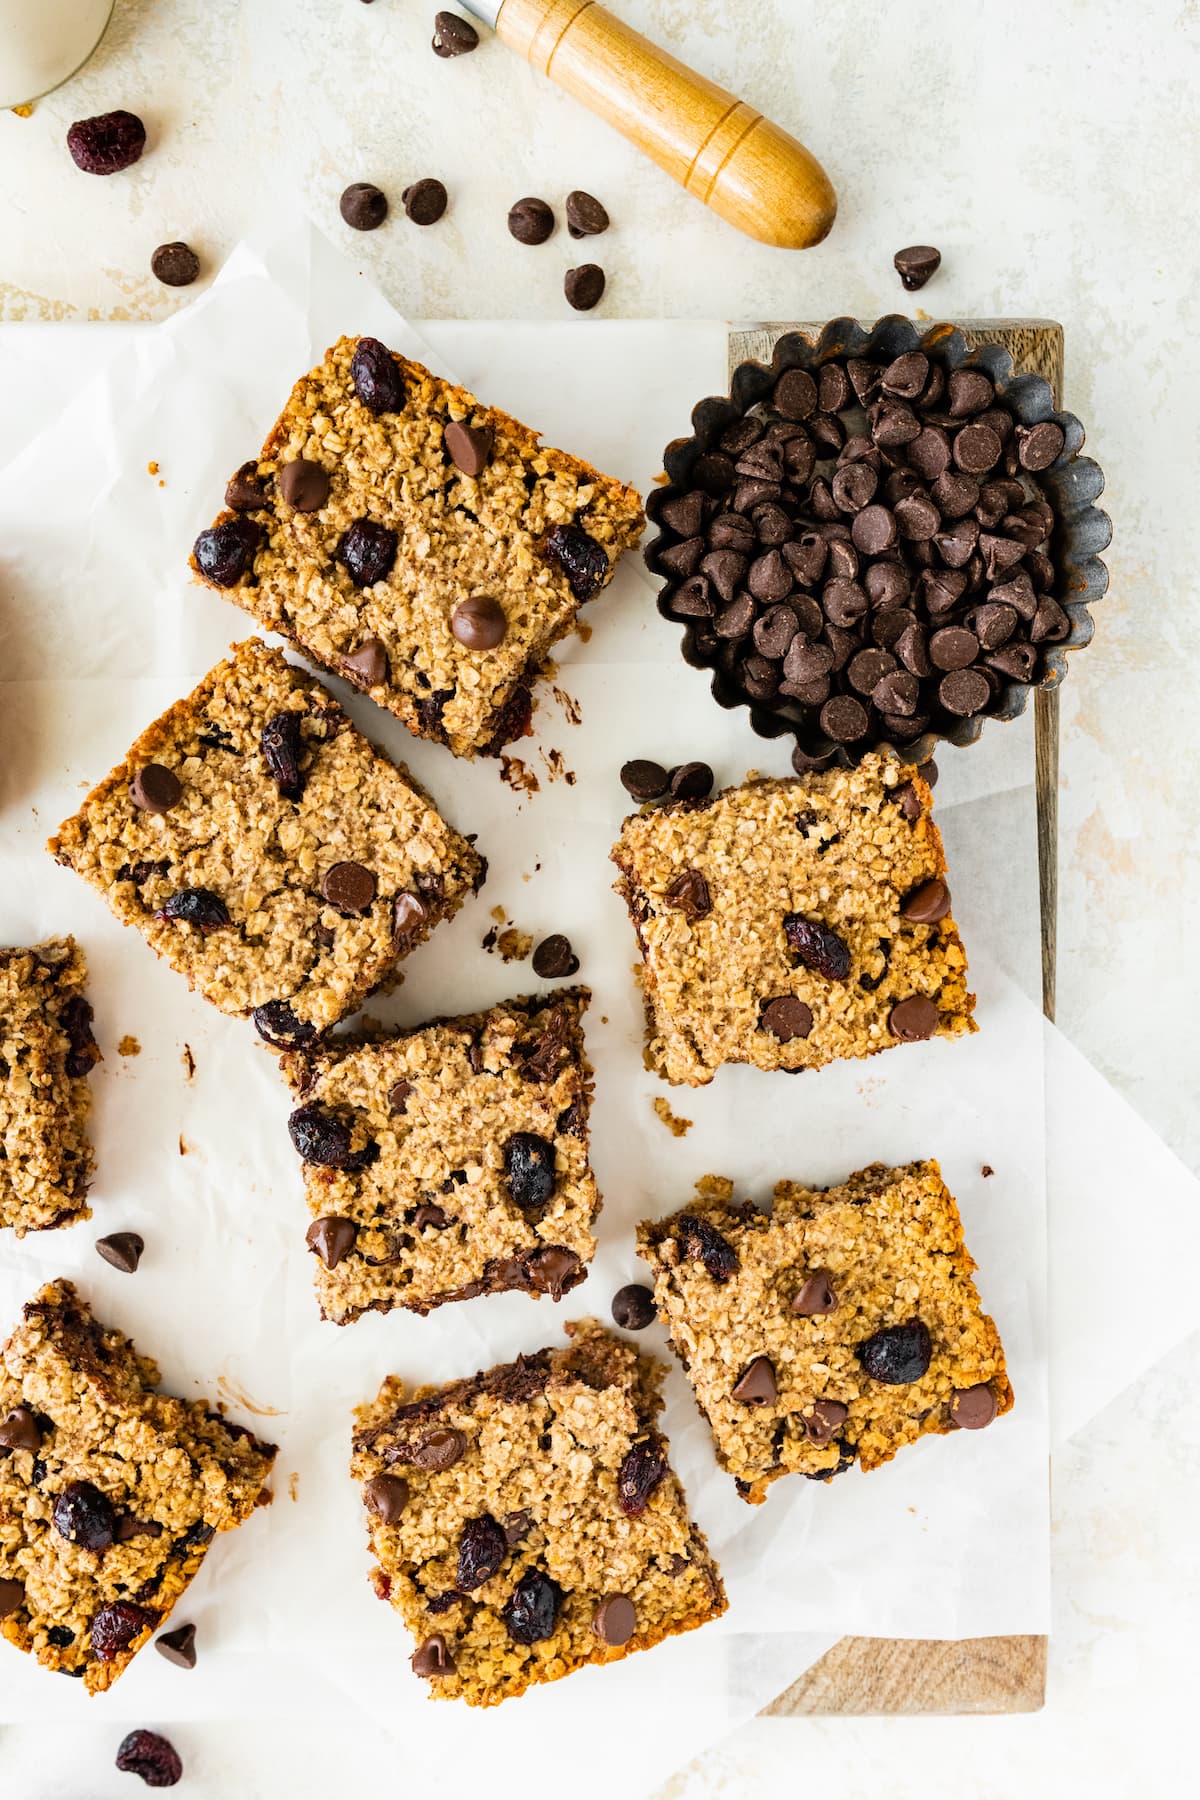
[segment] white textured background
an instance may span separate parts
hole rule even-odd
[[[1115,523],[1111,595],[1064,691],[1059,1023],[1193,1167],[1200,1167],[1195,1016],[1200,1008],[1200,764],[1195,719],[1200,688],[1200,609],[1195,570],[1200,263],[1197,224],[1199,40],[1196,0],[953,1],[865,0],[839,12],[806,0],[618,0],[623,15],[799,133],[823,158],[839,190],[842,215],[828,244],[802,257],[742,241],[492,42],[471,58],[441,63],[428,50],[433,4],[411,0],[118,0],[115,25],[93,65],[26,120],[0,116],[0,318],[156,318],[183,302],[148,275],[148,254],[161,240],[186,237],[214,269],[247,226],[298,195],[409,316],[562,316],[561,273],[573,261],[600,260],[611,278],[600,316],[814,317],[905,308],[890,256],[904,242],[936,241],[945,266],[917,301],[932,315],[1051,315],[1067,327],[1067,402],[1086,422]],[[1192,1520],[1200,1449],[1200,1344],[1194,1339],[1079,1436],[1055,1465],[1057,1614],[1047,1712],[1031,1719],[759,1722],[675,1781],[673,1796],[783,1795],[813,1785],[846,1799],[1163,1792],[1190,1722],[1200,1570]],[[336,1791],[349,1776],[365,1791],[403,1783],[403,1756],[369,1735],[350,1744],[334,1722],[299,1745],[279,1727],[179,1730],[191,1794],[255,1800]],[[0,1735],[0,1792],[9,1800],[128,1794],[130,1781],[112,1773],[110,1732],[99,1724],[80,1741],[47,1743],[33,1727]],[[151,133],[138,169],[105,183],[77,174],[62,141],[70,120],[121,105],[141,113]],[[615,220],[609,236],[577,247],[561,231],[541,249],[517,247],[504,228],[507,206],[526,192],[560,201],[577,184],[598,193]],[[1129,1193],[1129,1285],[1113,1297],[1113,1331],[1134,1333],[1169,1245],[1143,1242]],[[357,238],[336,217],[339,190],[354,179],[375,180],[396,204],[381,232]],[[452,210],[424,232],[403,219],[400,188],[427,173],[447,181]],[[570,1770],[540,1768],[533,1745],[529,1768],[486,1785],[534,1797],[569,1788]]]

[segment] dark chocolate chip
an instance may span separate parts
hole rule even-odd
[[[693,867],[684,870],[671,881],[664,893],[664,902],[670,907],[681,912],[691,924],[708,915],[712,909],[710,890],[704,876]]]
[[[135,774],[129,786],[130,799],[137,809],[154,814],[165,814],[178,804],[183,794],[182,786],[175,772],[160,764],[149,763],[142,766]]]
[[[419,896],[406,890],[396,896],[393,908],[393,937],[399,945],[408,946],[414,941],[418,932],[429,916],[429,908]]]
[[[732,1390],[732,1398],[747,1404],[773,1404],[777,1398],[777,1386],[774,1368],[770,1360],[763,1355],[752,1361],[744,1371]]]
[[[626,1595],[613,1593],[606,1595],[597,1608],[593,1620],[593,1630],[604,1644],[614,1647],[622,1646],[631,1639],[637,1628],[637,1612],[633,1603]]]
[[[777,380],[772,397],[774,405],[784,418],[797,421],[808,419],[816,409],[818,397],[817,385],[812,376],[804,370],[796,368],[784,372]]]
[[[939,268],[941,260],[941,252],[933,246],[913,245],[896,252],[893,259],[894,266],[906,291],[919,291]]]
[[[15,1579],[0,1579],[0,1621],[18,1610],[24,1604],[25,1592],[23,1584]]]
[[[946,626],[933,633],[929,641],[929,657],[934,667],[943,671],[949,671],[967,668],[979,654],[980,644],[974,633],[964,627]]]
[[[435,16],[432,50],[442,59],[454,58],[471,53],[479,46],[479,35],[473,25],[453,12],[441,9]]]
[[[965,1430],[980,1430],[991,1424],[997,1415],[998,1407],[995,1395],[988,1384],[982,1382],[967,1389],[955,1390],[952,1396],[950,1414],[954,1424]]]
[[[403,191],[402,200],[407,217],[419,226],[428,226],[440,220],[447,208],[448,196],[444,185],[438,178],[422,178]]]
[[[827,1269],[821,1268],[810,1273],[792,1299],[790,1309],[794,1315],[809,1317],[831,1314],[837,1309],[838,1301],[830,1273]]]
[[[382,190],[373,184],[366,182],[356,182],[348,186],[341,195],[339,209],[343,221],[354,230],[366,232],[375,229],[383,224],[388,214],[388,200]]]
[[[797,614],[790,606],[780,604],[772,607],[755,622],[753,629],[753,638],[756,648],[762,656],[776,661],[784,657],[798,630]]]
[[[335,863],[322,876],[320,886],[322,895],[328,903],[344,914],[352,915],[361,914],[369,909],[376,897],[377,883],[374,874],[361,864],[348,860]]]
[[[307,459],[301,458],[284,465],[279,471],[278,484],[281,497],[298,512],[306,513],[318,511],[328,499],[330,490],[330,477],[322,465]]]
[[[623,786],[632,799],[640,803],[647,803],[660,798],[668,791],[669,779],[668,771],[656,762],[643,759],[634,759],[622,765],[619,778]]]
[[[881,555],[897,542],[897,523],[894,514],[881,504],[870,504],[856,515],[851,526],[853,543],[858,550],[867,555]]]
[[[512,1548],[521,1543],[528,1535],[533,1525],[532,1517],[528,1509],[520,1509],[506,1514],[502,1522],[508,1547]]]
[[[1017,432],[1018,450],[1018,460],[1021,467],[1031,472],[1040,472],[1050,467],[1062,453],[1065,446],[1065,434],[1061,426],[1048,419],[1031,427],[1019,427]]]
[[[226,487],[224,499],[226,507],[235,511],[249,511],[263,508],[268,502],[266,493],[258,477],[256,462],[251,461],[243,464],[229,481]]]
[[[501,604],[490,596],[475,596],[459,602],[451,616],[451,631],[456,640],[470,650],[489,650],[500,644],[507,634],[508,622]]]
[[[533,950],[532,965],[534,973],[542,979],[560,979],[577,973],[580,966],[569,939],[564,934],[551,934],[541,941]]]
[[[766,604],[777,603],[785,598],[793,586],[792,576],[778,549],[771,549],[751,563],[747,576],[747,584],[754,598]],[[745,629],[753,622],[753,611]]]
[[[1002,453],[1002,444],[1000,438],[990,426],[980,423],[972,423],[963,426],[956,435],[953,443],[952,452],[956,465],[967,474],[980,475],[995,467]]]
[[[683,764],[672,770],[669,781],[670,792],[677,800],[697,800],[705,798],[710,794],[714,783],[713,770],[706,763],[697,761]]]
[[[937,508],[929,496],[918,490],[903,497],[896,502],[894,510],[895,521],[901,535],[911,541],[926,541],[932,538],[942,523]]]
[[[850,743],[860,739],[866,735],[868,728],[868,716],[866,710],[860,702],[850,695],[836,695],[822,706],[820,714],[821,729],[836,743]]]
[[[610,220],[607,211],[600,201],[584,190],[574,190],[567,195],[566,212],[569,236],[576,240],[589,236],[602,234],[609,228]]]
[[[980,370],[963,367],[953,370],[948,377],[947,389],[950,415],[957,420],[980,413],[991,406],[995,397],[993,384],[987,375]]]
[[[923,883],[909,893],[901,904],[901,916],[912,922],[931,924],[947,916],[950,911],[951,903],[950,893],[945,882],[938,877]]]
[[[807,1038],[812,1030],[813,1015],[809,1006],[795,996],[787,995],[774,998],[764,1005],[760,1019],[760,1027],[782,1042]]]
[[[659,511],[660,520],[682,538],[688,539],[701,531],[705,515],[705,496],[698,489],[681,496],[675,496],[663,503]]]
[[[526,1265],[528,1279],[533,1291],[548,1294],[555,1302],[560,1301],[568,1290],[576,1285],[582,1263],[577,1253],[564,1246],[550,1245],[538,1250],[528,1257]]]
[[[905,670],[893,670],[883,675],[871,693],[872,702],[881,713],[910,719],[916,713],[920,689],[917,677]]]
[[[155,1648],[167,1661],[188,1671],[196,1667],[197,1655],[195,1641],[197,1628],[191,1623],[187,1623],[159,1635],[155,1640]]]
[[[423,1204],[417,1208],[412,1220],[413,1228],[419,1231],[429,1228],[440,1230],[445,1228],[448,1222],[447,1215],[441,1207],[430,1204]]]
[[[99,1255],[112,1266],[126,1273],[136,1272],[145,1247],[143,1236],[134,1232],[118,1232],[101,1238],[96,1241],[95,1247]]]
[[[860,695],[871,696],[880,682],[896,669],[896,659],[890,652],[877,648],[867,648],[854,655],[847,666],[847,674],[850,684]]]
[[[749,595],[740,594],[717,614],[714,620],[714,631],[719,637],[730,640],[741,640],[751,629],[755,616],[755,605]]]
[[[466,1452],[467,1441],[462,1431],[452,1427],[436,1427],[424,1435],[408,1452],[403,1460],[425,1471],[438,1472],[446,1470],[456,1464]]]
[[[494,445],[494,427],[490,424],[474,426],[462,421],[451,421],[444,427],[443,442],[455,466],[470,478],[477,479],[491,459]]]
[[[1040,598],[1030,627],[1030,638],[1034,644],[1045,642],[1058,642],[1069,635],[1071,627],[1069,617],[1054,599],[1047,595]]]
[[[648,1327],[657,1316],[657,1306],[652,1290],[640,1284],[627,1284],[614,1295],[611,1307],[612,1317],[619,1327],[626,1330],[639,1331]]]
[[[508,228],[511,235],[519,242],[525,245],[534,246],[544,243],[551,235],[554,229],[554,213],[547,203],[539,198],[530,196],[517,201],[508,212]]]
[[[836,1433],[848,1417],[848,1407],[843,1403],[831,1400],[820,1400],[800,1419],[806,1441],[816,1446],[823,1446],[832,1441]]]
[[[889,1027],[895,1037],[906,1042],[922,1041],[931,1037],[936,1029],[939,1019],[938,1008],[927,996],[915,995],[900,1001],[892,1008],[889,1018]]]
[[[983,710],[991,696],[991,691],[986,679],[977,669],[958,669],[943,676],[938,689],[939,699],[947,711],[957,716],[970,716]]]
[[[926,481],[933,482],[948,470],[951,460],[950,441],[945,431],[939,426],[925,426],[907,448],[907,456],[910,464]]]
[[[444,1636],[438,1632],[423,1640],[411,1657],[411,1666],[415,1674],[424,1679],[432,1679],[456,1673],[456,1666]]]
[[[200,260],[192,248],[184,241],[174,241],[158,246],[151,255],[151,271],[160,282],[171,287],[185,287],[194,283],[200,273]]]
[[[357,648],[342,659],[341,666],[343,674],[357,686],[365,689],[384,684],[388,681],[390,672],[388,656],[384,644],[377,638],[371,637],[364,640]]]
[[[0,1449],[21,1450],[37,1453],[41,1445],[42,1435],[35,1413],[27,1406],[19,1405],[8,1413],[7,1417],[0,1423]]]
[[[826,582],[821,595],[821,605],[831,623],[841,628],[849,628],[865,616],[869,609],[869,601],[865,590],[856,582],[843,577],[836,577]]]
[[[592,262],[566,271],[563,284],[565,296],[572,308],[579,311],[589,311],[595,308],[605,292],[606,278],[603,269]]]
[[[306,1234],[306,1244],[309,1250],[317,1254],[327,1269],[332,1270],[347,1256],[354,1247],[358,1233],[358,1228],[354,1221],[335,1215],[327,1215],[313,1221]]]

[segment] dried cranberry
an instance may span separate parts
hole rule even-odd
[[[336,550],[337,560],[342,563],[353,582],[360,588],[367,588],[384,579],[393,567],[397,551],[397,534],[392,530],[370,519],[362,518],[355,521],[342,536]]]
[[[351,1128],[344,1121],[315,1104],[309,1104],[294,1111],[289,1118],[288,1128],[294,1146],[304,1160],[317,1165],[349,1172],[359,1171],[375,1160],[379,1150],[375,1144],[369,1143],[359,1151],[351,1151]]]
[[[928,1370],[931,1360],[932,1348],[929,1330],[919,1318],[903,1324],[880,1330],[858,1346],[857,1354],[867,1374],[876,1380],[891,1385],[907,1384],[920,1380]]]
[[[531,1645],[549,1638],[554,1630],[564,1591],[548,1575],[537,1569],[529,1569],[521,1578],[501,1613],[511,1639],[518,1644]]]
[[[556,1122],[556,1134],[560,1136],[570,1136],[580,1140],[586,1137],[586,1122],[582,1100],[576,1100],[561,1113]]]
[[[507,1543],[504,1530],[490,1515],[485,1515],[467,1522],[460,1540],[455,1586],[462,1592],[471,1592],[480,1587],[497,1573],[507,1555]]]
[[[389,350],[377,338],[365,337],[359,341],[351,363],[351,376],[357,397],[375,415],[402,410],[406,399],[405,385],[400,368]]]
[[[68,149],[76,165],[81,171],[97,175],[107,175],[125,170],[139,160],[145,147],[146,133],[144,124],[136,115],[124,110],[115,111],[76,122],[69,128],[67,136]]]
[[[443,714],[446,705],[454,696],[453,689],[440,689],[417,700],[416,708],[423,734],[440,741],[445,741],[446,733]]]
[[[130,1732],[122,1741],[117,1752],[116,1765],[118,1771],[137,1773],[148,1786],[161,1788],[175,1785],[182,1777],[182,1765],[180,1757],[172,1744],[158,1733],[143,1729]]]
[[[273,1000],[255,1008],[252,1017],[260,1036],[275,1047],[285,1049],[310,1043],[316,1034],[315,1026],[298,1018],[287,1003],[281,1000]]]
[[[303,748],[300,717],[295,711],[284,711],[271,717],[263,728],[261,736],[261,749],[271,775],[284,799],[297,802],[303,794],[305,781],[299,764]]]
[[[555,1190],[555,1151],[551,1144],[536,1134],[519,1131],[508,1138],[504,1152],[505,1167],[510,1197],[515,1205],[525,1211],[540,1211],[546,1207]]]
[[[188,888],[170,896],[161,910],[155,914],[156,919],[174,922],[186,922],[205,934],[230,925],[231,921],[226,906],[219,896],[204,888]]]
[[[790,913],[784,916],[783,925],[787,942],[804,966],[831,981],[844,981],[849,974],[851,961],[849,947],[838,934],[822,923],[798,913]]]
[[[621,1462],[617,1480],[618,1502],[625,1516],[636,1517],[645,1511],[651,1495],[667,1473],[668,1466],[660,1440],[651,1438],[633,1445]]]
[[[72,996],[62,1006],[60,1017],[70,1045],[65,1061],[66,1072],[69,1077],[77,1078],[86,1076],[100,1056],[91,1028],[94,1015],[91,1005],[81,996]]]
[[[55,1499],[52,1516],[55,1528],[63,1538],[93,1552],[104,1551],[115,1539],[116,1523],[113,1508],[107,1496],[88,1481],[71,1481]]]
[[[604,548],[585,531],[575,526],[558,524],[548,532],[541,545],[542,555],[561,569],[575,598],[581,602],[589,599],[602,587],[609,574],[608,556]]]
[[[677,1221],[676,1234],[683,1247],[683,1253],[688,1259],[701,1261],[710,1277],[720,1283],[730,1279],[739,1267],[739,1259],[735,1250],[708,1220],[685,1214]]]
[[[218,587],[229,588],[235,586],[250,569],[262,538],[261,528],[249,518],[238,517],[201,532],[195,541],[194,554],[197,566],[204,578]]]
[[[96,1614],[92,1622],[90,1637],[92,1652],[100,1661],[111,1661],[125,1650],[144,1631],[153,1627],[159,1618],[157,1613],[127,1601],[116,1601],[105,1606]]]

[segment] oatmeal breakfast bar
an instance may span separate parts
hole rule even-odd
[[[84,953],[72,937],[65,937],[30,948],[0,948],[0,1228],[13,1228],[19,1237],[27,1231],[59,1228],[91,1216],[86,1197],[95,1162],[85,1128],[90,1105],[88,1075],[101,1056],[91,1031],[93,1012],[84,992],[88,973]]]
[[[369,994],[395,978],[395,965],[480,885],[486,865],[472,846],[445,822],[408,774],[367,741],[325,687],[255,639],[239,645],[193,692],[142,733],[123,763],[95,788],[47,847],[100,891],[121,923],[135,925],[155,950],[222,1012],[252,1016],[261,1036],[278,1048],[309,1042],[357,1008]]]
[[[783,780],[755,780],[703,800],[679,802],[627,818],[612,854],[643,957],[640,974],[647,1015],[647,1066],[673,1084],[704,1085],[726,1061],[796,1072],[932,1036],[955,1037],[975,1030],[963,948],[953,919],[941,837],[931,818],[931,790],[916,768],[873,754],[856,767]]]
[[[46,1285],[23,1310],[23,1320],[0,1351],[0,1635],[51,1669],[80,1678],[89,1693],[108,1689],[172,1609],[197,1572],[216,1533],[234,1528],[270,1497],[263,1489],[277,1451],[196,1401],[158,1393],[159,1369],[120,1333],[98,1322],[68,1280]]]
[[[346,678],[402,720],[412,733],[447,744],[456,755],[492,754],[528,729],[532,686],[553,644],[573,628],[579,606],[606,586],[622,553],[637,544],[644,521],[639,493],[563,452],[542,447],[535,432],[370,338],[344,338],[329,351],[323,364],[299,381],[257,460],[244,464],[227,486],[225,511],[195,540],[192,569],[324,667]]]
[[[577,988],[504,1002],[483,1013],[433,1022],[398,1034],[335,1038],[323,1047],[287,1053],[282,1065],[299,1103],[288,1122],[291,1138],[302,1159],[312,1223],[308,1232],[322,1317],[342,1323],[399,1306],[422,1314],[443,1303],[514,1289],[558,1299],[583,1280],[596,1246],[591,1227],[601,1204],[588,1160],[588,1114],[592,1080],[582,1038],[582,1017],[591,995]]]
[[[489,1706],[590,1663],[609,1663],[718,1616],[727,1606],[720,1576],[701,1533],[689,1520],[685,1494],[668,1464],[668,1445],[657,1428],[664,1367],[588,1320],[566,1326],[573,1342],[438,1388],[419,1388],[410,1399],[398,1377],[387,1378],[374,1402],[356,1412],[352,1474],[361,1484],[373,1555],[375,1591],[398,1611],[418,1644],[411,1663],[436,1696]]]
[[[711,1178],[700,1184],[696,1201],[666,1220],[638,1227],[639,1252],[653,1268],[656,1305],[713,1433],[717,1457],[750,1503],[762,1502],[771,1481],[791,1472],[824,1481],[856,1462],[871,1471],[921,1435],[985,1427],[1014,1403],[999,1334],[981,1306],[956,1204],[933,1160],[891,1170],[878,1163],[825,1191],[780,1181],[769,1213],[733,1200],[733,1183]]]

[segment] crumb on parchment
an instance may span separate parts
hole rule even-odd
[[[653,1102],[653,1109],[664,1125],[677,1137],[684,1137],[692,1127],[694,1121],[674,1115],[666,1099],[659,1095]]]

